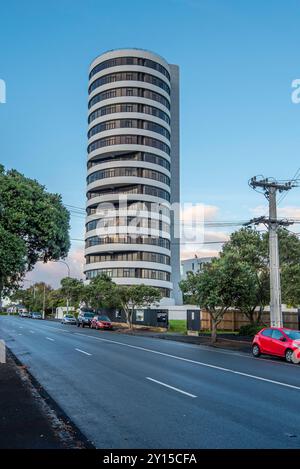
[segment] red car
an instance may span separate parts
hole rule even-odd
[[[252,352],[254,357],[258,357],[262,354],[270,355],[285,358],[287,362],[300,363],[300,331],[284,328],[277,328],[271,327],[262,329],[254,338],[252,344]]]
[[[91,328],[100,329],[106,329],[110,330],[112,329],[112,325],[111,321],[109,317],[104,315],[96,315],[92,320],[90,326]]]

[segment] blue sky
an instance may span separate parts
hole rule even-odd
[[[248,188],[247,180],[256,173],[283,179],[292,177],[300,165],[300,106],[291,102],[291,81],[300,77],[299,43],[300,39],[300,2],[295,0],[280,1],[274,0],[243,2],[239,0],[115,0],[111,2],[91,0],[64,0],[22,1],[10,0],[1,3],[0,54],[0,78],[5,80],[7,87],[7,103],[0,106],[0,145],[1,163],[9,168],[13,167],[46,185],[50,191],[61,193],[65,203],[81,207],[85,206],[85,185],[87,93],[88,65],[93,58],[106,50],[121,47],[138,47],[152,50],[165,57],[168,62],[179,64],[181,71],[181,189],[183,202],[203,203],[215,207],[214,218],[218,220],[249,219],[256,208],[265,203],[263,197]],[[300,189],[293,189],[284,200],[281,208],[297,214]],[[72,217],[72,238],[83,238],[83,218]],[[81,243],[74,243],[73,249],[82,249]]]

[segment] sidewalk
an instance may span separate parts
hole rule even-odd
[[[230,338],[230,339],[222,336],[218,336],[217,343],[213,345],[211,343],[211,339],[209,335],[190,336],[182,334],[169,332],[140,331],[135,329],[131,331],[127,329],[120,328],[115,330],[116,333],[121,334],[141,336],[175,341],[193,344],[202,345],[218,348],[227,349],[231,350],[244,352],[249,353],[251,352],[251,338],[238,338],[240,337]]]
[[[0,449],[50,449],[83,448],[87,447],[84,439],[67,419],[57,413],[53,408],[48,405],[47,398],[41,397],[25,367],[15,362],[9,351],[7,351],[7,363],[0,363]]]

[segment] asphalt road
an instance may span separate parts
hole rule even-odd
[[[30,371],[89,439],[99,448],[300,448],[300,366],[266,358],[255,359],[246,354],[212,349],[208,347],[109,332],[84,329],[58,323],[14,317],[0,316],[0,337],[20,360],[29,367]]]

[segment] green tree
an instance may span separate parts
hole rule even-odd
[[[291,305],[295,307],[299,307],[300,303],[300,264],[290,264],[292,265],[285,266],[282,270],[282,274],[281,274],[283,298],[286,304]]]
[[[43,282],[38,282],[26,289],[19,289],[11,294],[10,299],[13,301],[17,301],[22,303],[26,307],[28,311],[37,311],[42,312],[45,305],[45,311],[49,312],[51,307],[50,304],[50,300],[51,294],[53,290],[51,286],[46,284]]]
[[[51,311],[53,314],[57,307],[62,307],[66,305],[66,302],[65,297],[62,292],[60,288],[58,289],[56,289],[49,292],[48,301],[49,309],[51,309]]]
[[[259,324],[261,321],[261,317],[264,310],[265,306],[269,304],[270,298],[269,271],[268,237],[254,229],[250,228],[243,228],[232,234],[229,241],[223,248],[221,253],[221,257],[232,254],[249,269],[249,283],[241,292],[239,301],[236,302],[236,305],[245,315],[249,320],[251,324]]]
[[[125,286],[117,286],[117,292],[120,304],[125,313],[128,326],[131,330],[133,327],[132,321],[133,317],[134,309],[144,308],[148,307],[156,303],[160,300],[161,296],[160,289],[142,284],[141,285]]]
[[[0,239],[4,238],[7,245],[5,252],[1,249],[0,269],[0,297],[4,287],[11,289],[15,287],[15,283],[23,277],[26,271],[31,270],[38,260],[45,262],[58,259],[67,255],[70,246],[69,235],[69,213],[62,203],[61,196],[47,192],[44,186],[40,185],[37,181],[27,178],[15,170],[5,171],[4,167],[0,165]],[[15,260],[13,258],[16,251]]]
[[[86,295],[85,291],[85,287],[82,281],[75,278],[67,277],[66,277],[61,280],[61,286],[60,293],[65,300],[69,299],[70,305],[74,306],[78,306],[79,303],[84,299]]]
[[[25,243],[17,236],[8,232],[0,224],[0,299],[1,297],[1,292],[4,294],[8,294],[13,288],[17,288],[18,282],[20,281],[26,270],[26,260],[25,253],[26,255]]]
[[[266,306],[270,302],[269,257],[269,237],[268,232],[261,233],[254,229],[250,228],[244,228],[232,234],[229,241],[222,250],[221,257],[230,253],[235,254],[241,262],[245,262],[256,277],[251,289],[245,289],[238,305],[239,309],[243,312],[252,324],[256,325],[260,323],[262,314]],[[282,298],[284,302],[292,304],[299,304],[299,299],[297,291],[297,285],[300,285],[297,266],[300,264],[300,241],[298,237],[284,228],[279,228],[278,233],[280,262],[282,277]]]
[[[104,275],[99,275],[93,278],[90,282],[85,288],[83,298],[88,305],[93,309],[98,310],[102,308],[105,309],[113,308],[118,306],[119,302],[118,294],[116,285],[109,276],[102,274]]]
[[[203,270],[197,273],[188,273],[187,279],[180,282],[180,286],[183,292],[189,295],[194,302],[209,313],[212,327],[211,334],[212,343],[217,342],[217,329],[224,316],[225,312],[231,307],[236,307],[244,302],[246,297],[250,295],[255,279],[253,272],[246,263],[240,261],[237,255],[232,253],[228,253],[221,257],[213,260],[211,263],[204,265]]]

